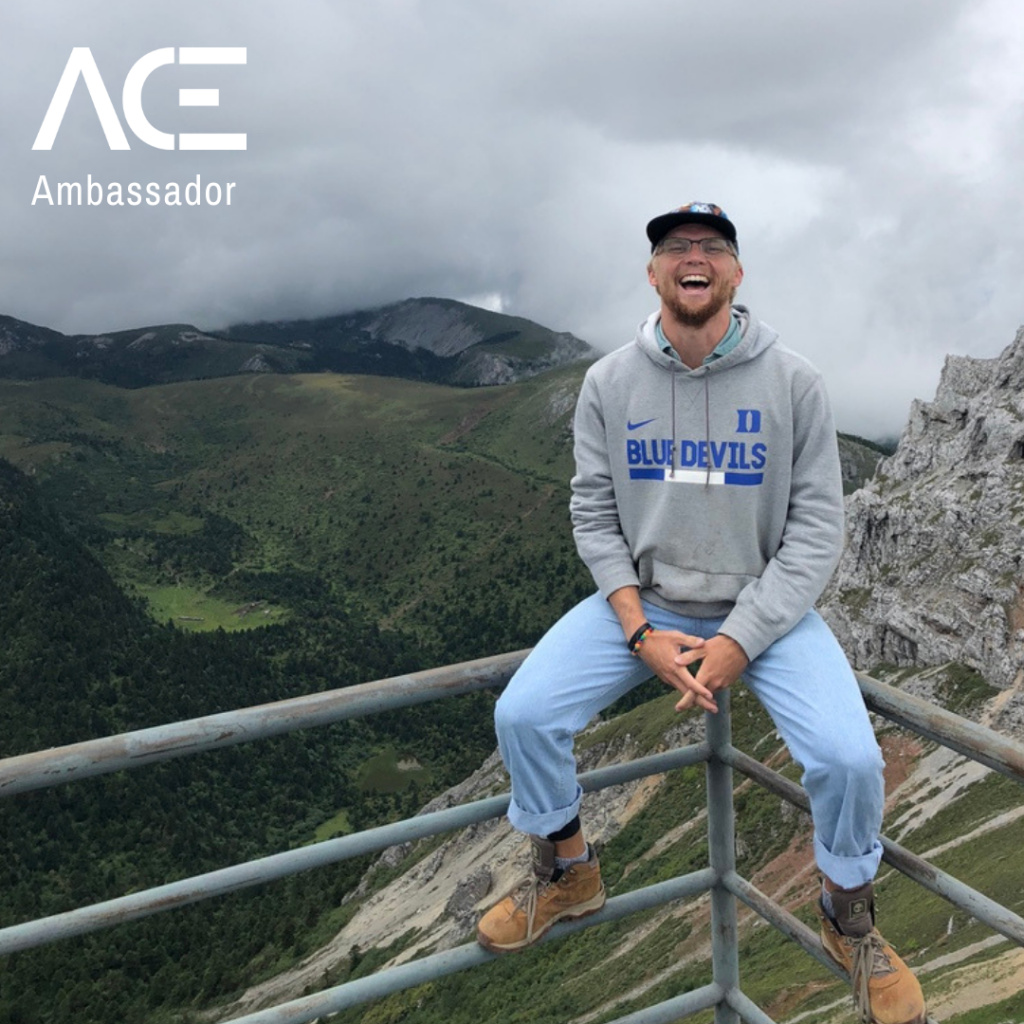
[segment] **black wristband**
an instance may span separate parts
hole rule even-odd
[[[645,631],[654,631],[650,623],[645,621],[634,633],[627,642],[627,647],[631,653],[635,653],[637,645]]]

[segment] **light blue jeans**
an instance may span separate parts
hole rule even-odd
[[[878,870],[882,849],[878,839],[884,803],[883,759],[854,675],[836,639],[817,612],[811,611],[792,629],[747,666],[742,679],[766,709],[796,762],[803,766],[802,782],[809,795],[813,817],[815,859],[821,871],[839,886],[851,889],[870,881]],[[617,617],[601,594],[595,594],[572,609],[544,636],[510,682],[496,705],[495,719],[500,751],[513,783],[509,819],[514,827],[529,834],[548,835],[570,822],[578,812],[582,793],[576,778],[573,737],[591,718],[651,675],[643,662],[628,652]],[[711,638],[724,620],[683,618],[644,601],[645,614],[653,626]]]

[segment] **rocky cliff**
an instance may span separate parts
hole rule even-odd
[[[847,500],[847,547],[821,607],[857,668],[870,669],[882,663],[904,666],[959,662],[979,672],[990,684],[1003,688],[1024,686],[1024,327],[998,358],[947,357],[934,402],[914,401],[908,425],[894,454],[881,462],[873,479]]]

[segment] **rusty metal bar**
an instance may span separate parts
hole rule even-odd
[[[472,943],[405,964],[270,1008],[230,1020],[224,1024],[303,1024],[430,981],[442,976],[489,962],[497,957]],[[708,891],[715,879],[712,869],[708,868],[609,899],[599,912],[584,919],[558,924],[539,942],[557,941],[584,929],[613,921],[681,899],[694,897]],[[715,993],[713,1001],[696,1003],[686,1012],[691,1013],[712,1006],[721,996],[721,990],[717,985],[703,991],[707,997],[713,987]],[[678,1019],[678,1012],[675,1017],[648,1018],[647,1024],[654,1024],[655,1020],[673,1021]],[[696,993],[687,993],[692,1002]]]
[[[996,931],[1024,947],[1024,919],[1003,906],[896,843],[882,836],[883,860],[922,886],[968,913]],[[809,811],[809,803],[805,792],[801,787],[733,747],[722,755],[735,768],[743,772],[772,792],[805,811]]]
[[[884,849],[883,860],[919,884],[953,904],[1019,945],[1024,946],[1024,919],[1010,910],[910,851],[883,836],[881,840]]]
[[[39,946],[60,939],[77,936],[264,883],[429,836],[461,828],[505,814],[510,796],[504,794],[295,849],[48,917],[0,929],[0,955]],[[706,761],[710,750],[706,743],[697,743],[633,761],[597,769],[580,776],[580,785],[588,792]]]
[[[734,871],[723,879],[725,886],[748,907],[801,947],[843,981],[849,981],[849,977],[825,952],[819,937],[814,931]]]
[[[0,760],[0,797],[57,785],[70,780],[113,772],[381,712],[506,684],[530,651],[525,650],[319,693],[21,755]]]
[[[888,719],[986,766],[1020,783],[1024,783],[1024,745],[996,731],[962,718],[943,708],[879,682],[858,672],[857,679],[868,707]]]

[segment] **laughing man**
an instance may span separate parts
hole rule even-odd
[[[835,428],[821,376],[807,361],[780,343],[775,331],[732,300],[743,278],[734,223],[714,204],[693,203],[650,220],[646,231],[653,250],[646,273],[661,302],[630,343],[596,362],[586,374],[576,411],[571,510],[577,547],[599,590],[563,617],[538,643],[496,705],[496,726],[501,753],[511,776],[510,822],[532,838],[534,873],[521,890],[492,907],[479,922],[478,941],[494,952],[518,951],[539,939],[557,921],[595,913],[606,901],[597,856],[583,838],[573,736],[597,713],[653,674],[681,694],[675,708],[717,711],[715,693],[742,679],[767,710],[802,771],[813,814],[815,859],[823,877],[819,902],[823,947],[851,975],[861,1021],[878,1024],[924,1024],[925,1008],[919,982],[874,927],[873,879],[879,866],[884,766],[855,678],[835,638],[813,607],[840,557],[843,531],[843,499]]]

